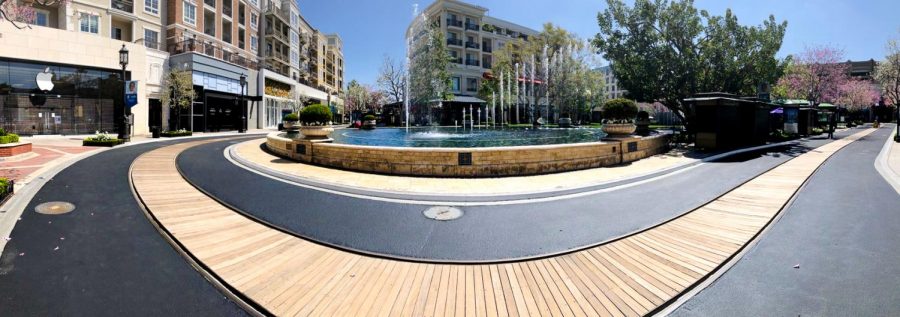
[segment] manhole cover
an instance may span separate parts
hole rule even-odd
[[[71,203],[67,202],[60,202],[49,202],[40,204],[35,207],[35,211],[42,214],[55,215],[69,213],[75,209],[75,205]]]
[[[458,208],[446,206],[437,206],[426,209],[423,213],[427,218],[442,221],[446,221],[453,220],[459,218],[463,215],[463,211]]]

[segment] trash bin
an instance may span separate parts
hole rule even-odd
[[[160,128],[158,127],[152,127],[151,130],[152,134],[152,138],[160,138]]]

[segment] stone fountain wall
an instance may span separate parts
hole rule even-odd
[[[531,175],[562,172],[607,166],[630,162],[666,152],[669,135],[607,139],[600,142],[569,144],[529,146],[474,148],[416,148],[364,146],[329,143],[321,140],[291,139],[278,136],[279,132],[268,135],[267,148],[276,155],[305,163],[356,171],[397,175],[444,177],[495,177]]]

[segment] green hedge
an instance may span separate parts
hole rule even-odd
[[[10,191],[10,187],[12,184],[8,178],[0,178],[0,197],[6,197],[4,196],[12,191]]]
[[[363,117],[363,120],[368,121],[376,120],[376,118],[375,116],[371,114],[368,114]]]
[[[622,98],[617,98],[606,101],[603,105],[602,109],[603,113],[602,114],[605,119],[618,123],[630,122],[635,119],[638,112],[638,107],[634,101]]]
[[[118,145],[125,143],[123,140],[113,138],[111,139],[102,139],[100,140],[91,138],[83,139],[83,146],[91,146],[112,147]]]
[[[0,136],[0,144],[16,143],[19,142],[19,135],[13,134],[8,134]]]
[[[163,137],[177,137],[192,136],[192,132],[190,131],[165,131],[161,133],[162,138]]]

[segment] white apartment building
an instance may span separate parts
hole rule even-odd
[[[603,75],[604,85],[604,92],[606,100],[617,98],[625,98],[628,91],[623,89],[618,85],[618,81],[610,66],[605,66],[598,69]]]

